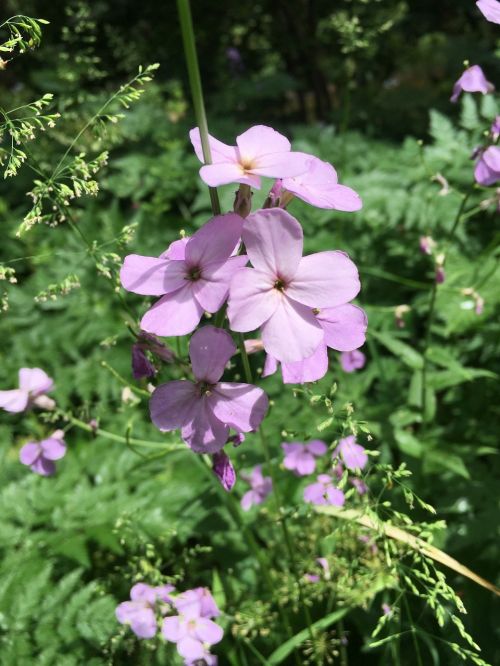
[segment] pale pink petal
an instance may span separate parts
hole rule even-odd
[[[201,400],[198,404],[198,409],[196,415],[192,421],[183,427],[181,433],[183,438],[193,451],[200,453],[214,453],[222,449],[227,441],[229,433],[229,427],[223,423],[213,414],[212,395]]]
[[[213,406],[214,413],[217,418],[239,432],[248,432],[258,429],[268,409],[268,398],[263,390],[252,385],[239,383],[222,383],[217,384],[213,390],[214,399]]]
[[[12,390],[0,391],[0,407],[6,411],[12,413],[19,413],[23,411],[28,407],[29,395],[26,390],[14,389]]]
[[[343,491],[339,489],[329,485],[326,489],[327,502],[332,505],[337,506],[343,506],[345,502],[345,497]]]
[[[286,294],[291,298],[299,302],[314,308],[331,307],[344,304],[350,301],[359,293],[360,287],[359,275],[356,266],[345,253],[337,251],[326,251],[313,254],[302,258],[293,279],[286,289]]]
[[[200,618],[196,621],[195,634],[196,638],[203,642],[212,645],[221,641],[224,633],[221,627],[211,620],[206,618]]]
[[[231,357],[236,351],[236,346],[233,341],[231,335],[225,330],[209,325],[201,327],[195,332],[191,338],[189,346],[189,352],[194,376],[199,381],[203,381],[209,384],[214,384],[219,380],[223,373],[226,365]]]
[[[305,501],[312,503],[316,505],[324,505],[328,503],[325,497],[325,485],[319,482],[308,485],[304,490],[303,496]]]
[[[290,152],[286,153],[275,153],[263,155],[256,158],[253,162],[250,170],[252,174],[274,178],[285,178],[295,176],[304,173],[307,169],[307,159],[304,158],[304,154],[299,152]]]
[[[52,476],[56,470],[54,462],[47,459],[41,456],[34,461],[34,462],[30,467],[32,471],[42,476]]]
[[[277,208],[260,210],[248,216],[243,227],[242,235],[246,250],[252,264],[257,270],[267,273],[275,279],[280,279],[286,282],[294,277],[301,259],[303,247],[303,232],[300,223],[285,210]]]
[[[311,309],[283,296],[280,300],[274,313],[261,327],[262,339],[266,352],[283,363],[289,363],[302,360],[312,355],[318,348],[323,339],[323,332]]]
[[[180,639],[184,633],[178,616],[165,617],[162,623],[162,634],[167,641],[173,642],[177,643]]]
[[[248,511],[253,505],[258,503],[259,496],[254,490],[250,490],[245,492],[241,499],[240,505],[244,511]]]
[[[120,272],[121,284],[127,291],[142,295],[160,296],[178,290],[186,284],[187,267],[184,261],[175,261],[133,254],[126,256]]]
[[[204,311],[194,296],[191,281],[181,289],[173,293],[165,295],[146,312],[141,321],[141,328],[150,333],[163,336],[176,336],[185,335],[192,332],[199,323]]]
[[[250,128],[237,137],[236,141],[239,151],[239,159],[242,163],[251,162],[257,158],[267,154],[286,153],[291,150],[291,144],[287,138],[272,128],[264,125],[258,125]]]
[[[497,0],[477,0],[476,4],[479,9],[487,20],[493,23],[500,24],[500,2]]]
[[[312,355],[305,359],[300,361],[289,363],[282,363],[282,376],[284,384],[300,384],[317,381],[326,375],[328,368],[328,358],[327,347],[322,341],[317,349]]]
[[[248,260],[245,254],[240,256],[231,257],[223,264],[211,264],[208,269],[203,270],[202,274],[202,278],[193,283],[193,292],[198,302],[207,312],[214,313],[218,311],[227,298],[231,280],[237,271],[244,267]]]
[[[171,431],[182,427],[193,419],[198,407],[198,403],[200,400],[199,391],[195,385],[191,382],[186,380],[175,380],[158,386],[154,391],[149,402],[151,419],[155,426],[163,431]]]
[[[130,596],[131,600],[136,601],[143,601],[152,604],[154,604],[156,600],[156,593],[154,588],[147,584],[143,583],[138,583],[131,587]]]
[[[211,218],[188,241],[185,251],[185,260],[188,265],[198,267],[202,269],[216,263],[217,267],[229,258],[240,238],[244,222],[243,218],[233,212]]]
[[[125,624],[130,622],[130,618],[134,616],[137,612],[137,605],[130,601],[126,601],[128,602],[123,602],[118,605],[115,610],[115,615],[117,619],[121,624]]]
[[[22,464],[27,465],[32,465],[41,454],[41,448],[39,443],[31,442],[24,445],[21,449],[19,453],[19,459]]]
[[[477,183],[484,186],[489,186],[497,182],[500,178],[500,174],[497,172],[491,170],[487,165],[485,161],[481,158],[477,162],[474,171],[474,177]]]
[[[227,312],[231,329],[240,332],[245,332],[257,329],[275,312],[282,297],[281,293],[274,288],[274,281],[268,274],[251,268],[242,268],[235,273],[230,285]]]
[[[186,245],[190,238],[191,237],[187,236],[172,242],[167,249],[167,250],[160,255],[160,258],[164,258],[172,260],[185,260],[185,249]]]
[[[202,643],[198,640],[189,636],[183,636],[177,643],[177,650],[179,654],[187,660],[189,664],[204,657],[205,651]]]
[[[295,467],[296,471],[300,476],[304,476],[312,474],[315,470],[316,466],[316,462],[314,458],[311,454],[304,450],[297,456]]]
[[[48,392],[53,388],[53,382],[52,378],[48,376],[46,372],[39,368],[21,368],[19,371],[19,388],[24,391],[28,391],[33,396]]]
[[[57,460],[62,458],[66,453],[66,446],[65,442],[61,439],[52,437],[41,441],[40,444],[42,451],[44,457],[50,460]]]
[[[209,135],[208,136],[212,163],[224,162],[237,160],[236,149],[234,146],[230,146]],[[190,129],[189,136],[196,154],[201,163],[205,163],[201,142],[199,128]]]
[[[278,368],[279,362],[275,358],[268,354],[267,353],[262,374],[262,377],[266,377],[275,374]]]
[[[306,444],[307,449],[316,456],[323,456],[327,452],[328,448],[325,442],[321,440],[312,440]]]
[[[258,189],[260,188],[260,177],[248,173],[237,163],[218,163],[201,167],[200,172],[200,176],[205,183],[212,188],[231,183],[240,183],[247,184]]]
[[[496,146],[491,146],[486,149],[482,155],[482,158],[488,167],[493,171],[497,172],[498,175],[500,175],[500,147]]]
[[[132,617],[130,623],[131,628],[138,638],[145,639],[153,638],[157,632],[157,625],[155,613],[151,608],[144,608]]]
[[[351,351],[363,345],[366,339],[367,319],[365,312],[360,308],[351,304],[347,304],[331,308],[324,308],[317,314],[317,318],[324,332],[326,345],[338,351]]]
[[[325,191],[324,204],[320,207],[327,209],[332,209],[347,212],[354,212],[359,210],[363,207],[361,196],[351,188],[344,185],[339,184]]]

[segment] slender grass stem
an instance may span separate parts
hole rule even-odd
[[[248,356],[247,352],[245,347],[243,334],[239,333],[238,336],[238,344],[239,350],[241,354],[242,360],[245,376],[246,382],[253,385],[253,378]]]

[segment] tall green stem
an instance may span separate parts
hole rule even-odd
[[[208,135],[208,129],[200,74],[195,42],[193,25],[189,0],[177,0],[177,4],[186,61],[192,98],[196,120],[199,129],[202,149],[205,164],[210,164],[212,161]],[[209,191],[213,213],[217,216],[221,211],[217,190],[209,187]]]

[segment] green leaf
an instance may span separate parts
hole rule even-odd
[[[413,435],[407,431],[403,430],[396,430],[394,433],[395,438],[401,451],[407,455],[417,458],[421,458],[423,450],[422,443]]]
[[[470,479],[470,474],[461,457],[444,449],[433,449],[425,453],[423,460],[424,471],[431,473],[437,473],[443,469],[451,472],[466,479]]]
[[[372,331],[372,336],[396,356],[400,358],[403,363],[416,370],[421,370],[423,367],[423,356],[415,350],[412,347],[398,339],[386,333],[376,332]]]
[[[268,662],[269,666],[274,666],[283,662],[289,654],[309,638],[309,628],[306,628],[297,634],[284,643],[270,655]],[[323,618],[312,624],[313,631],[326,629],[332,624],[342,619],[350,610],[350,608],[344,608],[333,612]]]

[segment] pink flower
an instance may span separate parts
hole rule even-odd
[[[436,244],[433,238],[429,236],[422,236],[419,240],[419,245],[421,252],[427,255],[432,255],[432,252]]]
[[[222,628],[202,613],[202,601],[193,600],[182,605],[177,598],[175,604],[179,614],[174,616],[164,618],[162,625],[162,634],[166,640],[177,644],[177,651],[185,660],[188,665],[204,658],[208,652],[207,647],[220,642],[223,636]]]
[[[480,152],[474,171],[474,176],[477,183],[484,186],[489,186],[494,184],[500,180],[500,147],[494,146],[490,146],[485,150]]]
[[[130,595],[131,601],[120,603],[117,607],[115,612],[117,620],[122,624],[128,624],[137,637],[144,639],[152,638],[156,635],[157,629],[157,623],[155,611],[155,606],[157,601],[172,602],[170,594],[175,588],[170,585],[166,585],[157,587],[153,587],[144,583],[137,583],[131,588]]]
[[[441,284],[445,282],[446,278],[446,274],[444,269],[443,266],[437,266],[435,270],[435,281],[437,284]]]
[[[226,331],[208,325],[195,331],[190,341],[189,350],[195,382],[184,380],[176,380],[158,386],[153,393],[150,400],[151,419],[156,427],[163,431],[181,429],[182,438],[195,451],[201,453],[214,453],[222,449],[228,439],[229,427],[239,432],[249,432],[258,428],[267,411],[269,401],[263,390],[250,384],[219,382],[229,358],[236,352],[236,347],[230,335]]]
[[[358,273],[354,263],[342,252],[334,251],[317,253],[302,258],[303,240],[302,228],[296,219],[282,209],[274,208],[258,211],[247,218],[243,227],[243,241],[254,268],[243,268],[236,273],[231,283],[228,305],[228,316],[233,330],[243,332],[254,330],[260,327],[265,350],[279,361],[288,363],[306,359],[314,353],[324,338],[323,329],[313,312],[314,308],[328,308],[345,304],[356,296],[360,287]]]
[[[174,604],[178,611],[184,613],[189,606],[195,605],[197,611],[201,617],[210,618],[219,617],[221,613],[209,589],[204,587],[198,587],[184,592],[175,597]]]
[[[22,447],[19,453],[19,458],[21,463],[29,467],[34,472],[43,476],[50,476],[54,474],[56,469],[54,461],[62,458],[66,453],[66,445],[63,439],[64,431],[57,430],[48,438],[39,442],[29,442]]]
[[[321,457],[327,452],[327,446],[322,440],[312,440],[308,443],[304,444],[296,442],[281,444],[285,454],[284,463],[284,467],[289,470],[295,471],[297,475],[302,476],[311,474],[315,471],[316,465],[316,457]]]
[[[473,65],[464,71],[464,72],[454,85],[453,90],[453,94],[449,101],[456,102],[462,92],[478,92],[485,94],[492,92],[495,89],[492,83],[488,82],[481,68],[477,65]]]
[[[272,491],[272,481],[271,477],[264,477],[262,474],[262,468],[260,464],[254,468],[249,476],[242,474],[242,478],[250,483],[251,489],[244,494],[241,500],[241,505],[244,511],[248,511],[252,506],[261,504]]]
[[[363,446],[357,444],[356,439],[354,435],[350,435],[340,440],[339,443],[334,452],[335,457],[341,457],[346,467],[351,470],[358,469],[363,469],[366,465],[368,461],[368,457]]]
[[[340,356],[340,360],[341,366],[344,372],[350,373],[355,371],[364,367],[366,361],[366,357],[360,350],[354,350],[349,352],[343,352]]]
[[[230,183],[240,183],[249,185],[260,190],[260,177],[283,178],[297,175],[304,172],[308,167],[303,153],[291,152],[291,145],[288,139],[273,129],[263,125],[258,125],[248,129],[236,139],[237,146],[229,146],[209,136],[212,164],[208,164],[200,168],[200,176],[207,185],[214,187]],[[190,130],[190,138],[198,159],[204,162],[200,136],[198,127]]]
[[[324,333],[323,341],[312,355],[307,358],[297,362],[281,364],[283,383],[303,383],[317,381],[325,375],[328,369],[328,360],[327,347],[340,351],[347,350],[353,350],[364,344],[367,325],[367,318],[362,308],[349,304],[324,309],[313,311]],[[267,354],[262,377],[276,373],[279,361]]]
[[[493,23],[500,24],[500,3],[496,0],[477,0],[476,5],[487,20]]]
[[[14,390],[0,391],[0,407],[8,412],[15,413],[23,412],[33,405],[46,409],[52,409],[55,405],[54,401],[47,397],[45,394],[53,389],[54,385],[52,379],[41,368],[21,368],[19,371],[19,388]]]
[[[326,580],[330,580],[330,567],[327,558],[323,557],[318,557],[320,558],[316,558],[316,562],[322,567],[323,571],[322,575]],[[319,582],[321,579],[319,575],[313,574],[306,574],[305,577],[310,582]]]
[[[233,487],[236,481],[236,476],[234,468],[229,457],[222,450],[212,455],[212,463],[213,465],[212,470],[219,480],[221,484],[226,491],[230,491]]]
[[[121,281],[124,288],[131,292],[143,295],[162,296],[142,318],[141,328],[148,332],[164,336],[180,336],[192,332],[199,323],[204,311],[215,313],[226,300],[231,277],[248,262],[246,256],[231,256],[241,234],[243,219],[233,213],[213,217],[188,240],[183,239],[172,244],[168,250],[158,258],[138,255],[130,255],[126,257],[120,273]]]
[[[313,156],[302,153],[307,166],[307,171],[296,176],[283,178],[282,185],[284,189],[310,204],[319,208],[332,209],[351,212],[362,208],[362,202],[360,196],[353,190],[346,186],[338,184],[338,179],[336,171],[332,165]]]
[[[317,478],[317,482],[307,486],[304,490],[304,501],[319,505],[329,505],[342,506],[345,501],[344,493],[333,485],[333,478],[325,474],[320,474]]]

